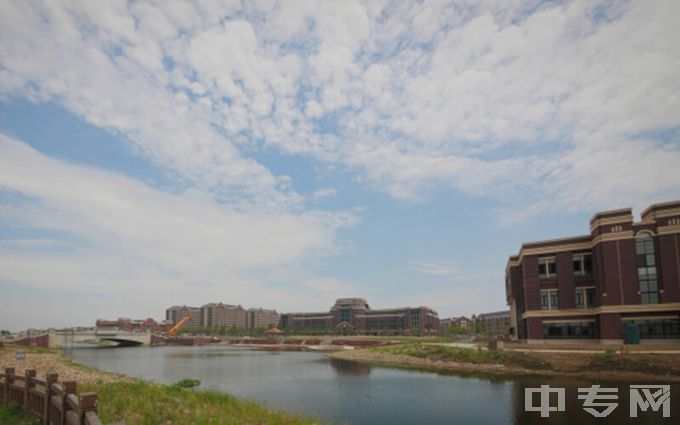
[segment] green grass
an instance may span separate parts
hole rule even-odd
[[[170,423],[174,425],[189,424],[282,424],[301,425],[312,424],[321,422],[271,410],[265,406],[252,402],[239,400],[232,396],[212,390],[193,390],[182,388],[188,381],[172,385],[162,385],[141,381],[129,383],[83,385],[83,391],[92,391],[97,393],[99,398],[99,416],[103,423],[124,422],[128,425],[151,425]]]
[[[21,410],[20,406],[14,403],[10,403],[9,405],[0,405],[0,424],[7,425],[37,425],[41,422],[35,418],[32,414],[26,413]]]
[[[661,361],[661,355],[655,354],[618,354],[613,350],[610,349],[604,354],[593,355],[588,366],[589,369],[595,370],[642,372],[663,375],[672,375],[676,376],[680,375],[680,369],[672,365],[668,365]]]
[[[546,362],[530,354],[522,352],[516,352],[485,350],[416,344],[387,347],[378,347],[370,349],[392,354],[409,356],[437,361],[445,361],[478,364],[502,364],[512,366],[517,366],[530,369],[547,369],[551,366]]]

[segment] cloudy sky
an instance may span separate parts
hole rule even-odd
[[[373,307],[429,305],[445,316],[504,309],[504,262],[525,241],[583,234],[594,211],[632,206],[636,215],[650,203],[680,198],[680,1],[348,1],[71,1],[0,1],[0,329],[90,324],[98,317],[162,317],[167,306],[215,301],[288,311],[326,310],[337,297],[364,296]]]

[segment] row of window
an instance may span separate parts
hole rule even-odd
[[[654,241],[651,235],[643,232],[636,236],[635,245],[637,273],[640,295],[642,304],[655,304],[660,302],[658,281]],[[592,255],[585,253],[573,254],[572,260],[574,275],[585,275],[592,274]],[[556,274],[556,264],[555,257],[542,257],[538,259],[539,277],[543,279],[555,278]],[[541,306],[545,309],[556,309],[550,301],[551,297],[550,293],[546,293],[546,302],[544,303],[543,290],[541,296]],[[577,293],[577,305],[586,305],[588,301],[580,300]]]
[[[680,319],[663,319],[641,320],[630,320],[622,319],[622,325],[624,328],[624,333],[626,324],[633,324],[637,326],[639,330],[640,339],[676,339],[680,338]]]
[[[596,338],[596,330],[594,321],[587,321],[585,322],[546,323],[543,324],[543,333],[544,339],[592,339]]]
[[[595,299],[595,287],[589,287],[587,288],[575,288],[575,302],[576,308],[589,308],[597,306]],[[558,289],[544,289],[540,291],[541,309],[550,310],[559,309],[559,304]]]
[[[579,276],[592,274],[593,270],[592,265],[592,254],[574,254],[572,258],[573,274]],[[538,261],[539,277],[544,278],[552,278],[556,276],[556,264],[555,257],[541,257]]]
[[[624,319],[622,322],[622,334],[625,334],[625,329],[626,325],[631,324],[635,325],[639,330],[640,339],[676,339],[680,338],[680,319],[672,319],[628,320]],[[543,335],[545,339],[589,339],[596,338],[596,330],[594,321],[581,321],[579,322],[549,323],[543,323]]]

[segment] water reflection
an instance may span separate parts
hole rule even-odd
[[[371,370],[370,364],[357,362],[341,359],[334,359],[330,358],[329,362],[338,375],[348,374],[353,375],[369,375]]]
[[[244,348],[220,346],[200,347],[169,347],[110,349],[71,349],[68,354],[81,363],[104,369],[165,383],[171,383],[184,378],[200,379],[203,387],[211,387],[248,399],[262,401],[271,407],[321,418],[330,423],[371,424],[570,424],[671,424],[670,419],[664,420],[658,412],[641,413],[637,421],[628,417],[628,384],[599,383],[606,387],[616,386],[619,390],[619,407],[607,418],[594,418],[582,410],[582,401],[578,399],[578,387],[589,387],[591,382],[543,378],[513,379],[499,377],[459,376],[386,368],[343,360],[328,359],[323,353],[311,352],[261,351]],[[551,413],[550,418],[542,418],[538,412],[524,412],[524,388],[538,387],[542,384],[566,388],[566,413]],[[671,418],[680,418],[680,385],[673,385],[671,391]]]

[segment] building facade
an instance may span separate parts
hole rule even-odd
[[[201,327],[201,308],[195,307],[190,307],[185,305],[183,306],[172,306],[166,310],[166,320],[170,321],[174,324],[178,323],[183,317],[188,316],[191,318],[184,324],[184,328],[191,329],[195,329]]]
[[[163,325],[156,322],[153,318],[149,318],[140,320],[135,320],[128,318],[120,318],[116,320],[97,319],[96,323],[96,329],[111,329],[131,332],[138,331],[142,332],[151,331],[157,331],[163,329]]]
[[[454,317],[442,319],[439,320],[440,325],[440,329],[444,331],[454,328],[462,329],[466,330],[472,328],[472,320],[464,316]]]
[[[200,308],[201,316],[200,326],[205,327],[217,327],[240,328],[245,328],[247,319],[246,316],[246,310],[241,306],[230,305],[221,303],[208,303]]]
[[[301,328],[323,332],[351,334],[358,333],[385,334],[395,334],[417,332],[436,332],[439,328],[439,319],[435,311],[427,307],[409,307],[389,309],[371,309],[364,298],[342,298],[337,300],[333,307],[328,312],[312,313],[289,313],[281,316],[281,327],[289,329],[297,329]]]
[[[511,313],[508,309],[503,311],[500,311],[488,313],[484,313],[474,316],[473,317],[472,321],[476,330],[481,333],[486,335],[501,336],[509,336],[511,329]]]
[[[592,340],[616,343],[622,342],[626,331],[632,327],[642,340],[680,340],[680,200],[652,205],[642,212],[640,222],[634,222],[631,209],[610,210],[595,214],[590,222],[590,234],[574,237],[523,244],[518,254],[509,258],[506,269],[506,298],[511,311],[511,326],[513,335],[520,340],[530,342],[543,342],[553,340]]]
[[[249,329],[264,328],[269,328],[279,326],[280,316],[275,310],[270,310],[259,308],[249,308],[246,313],[246,324]]]

